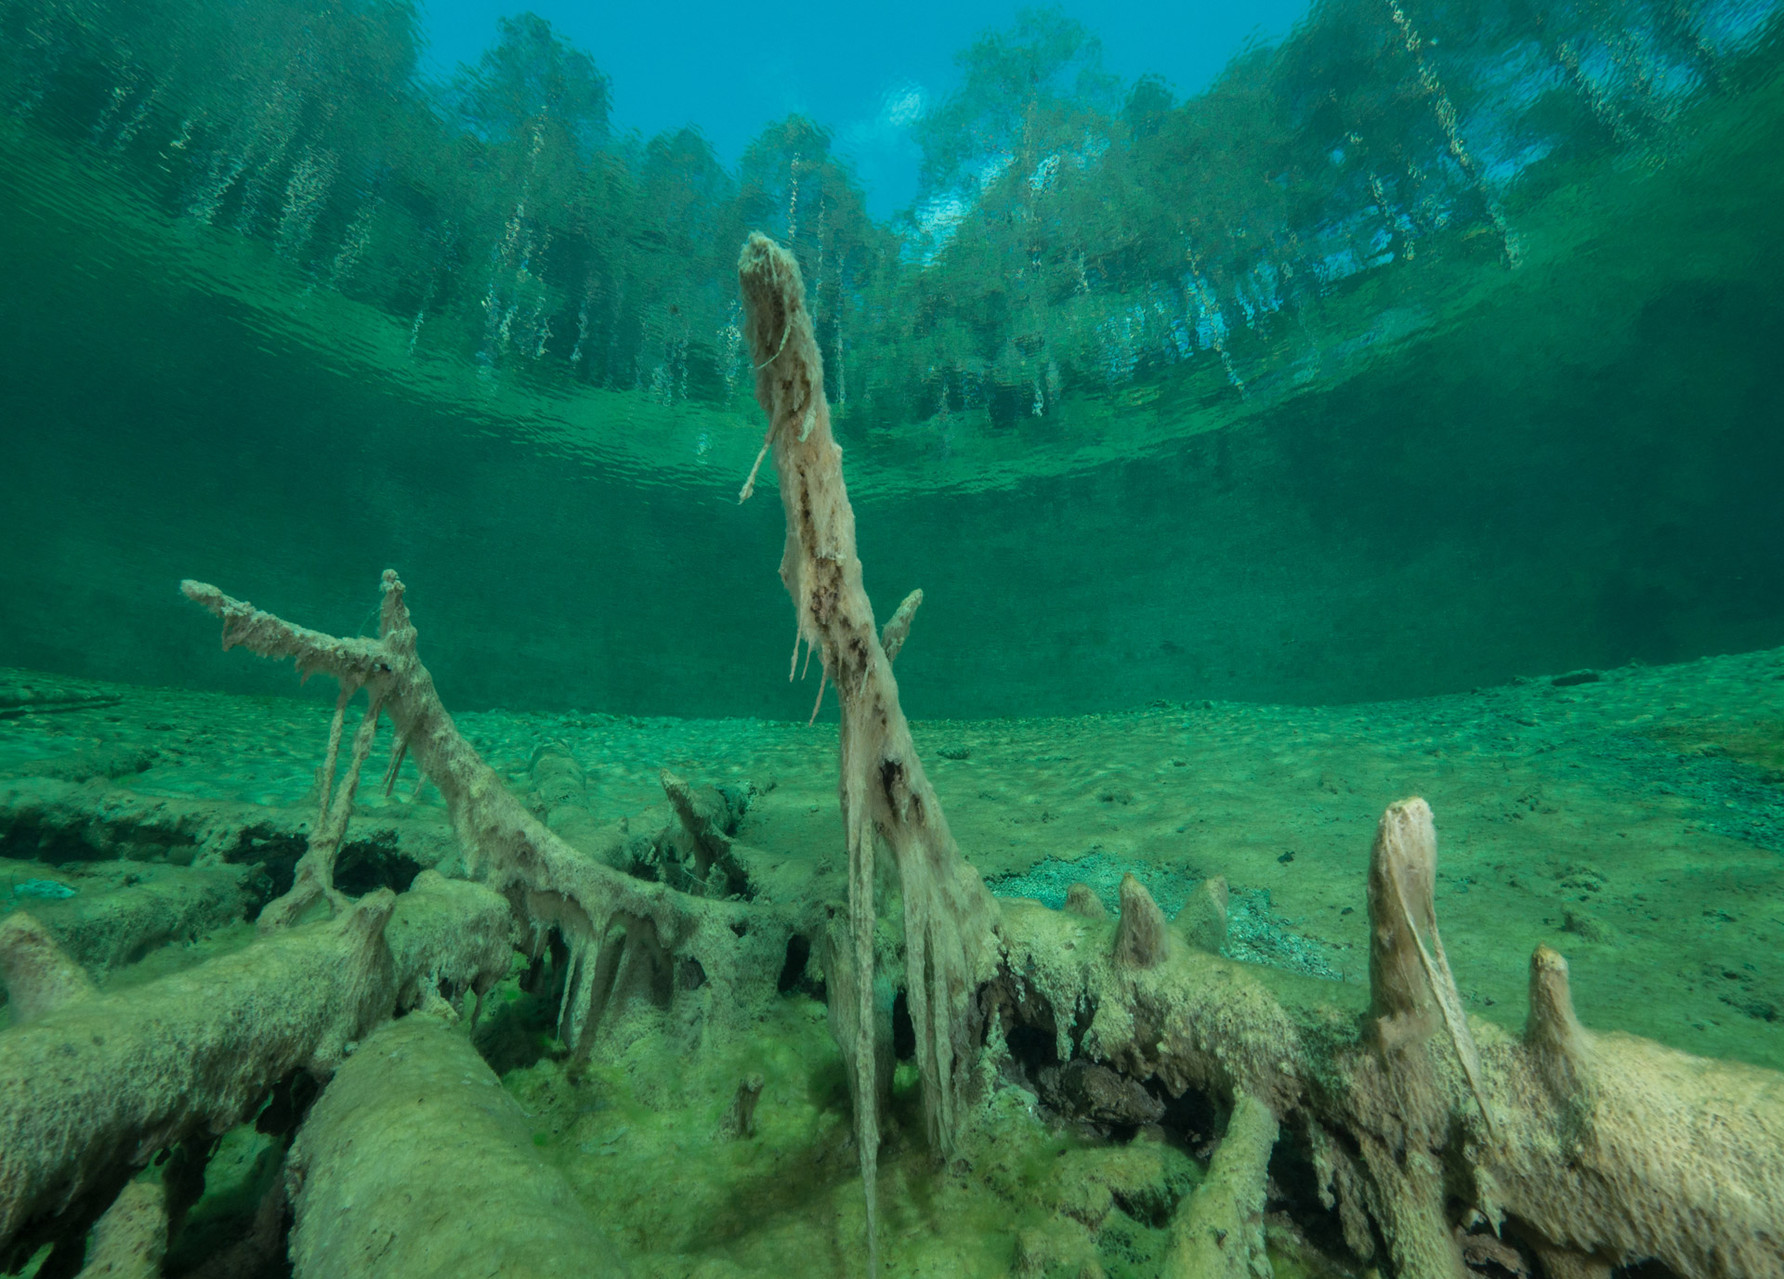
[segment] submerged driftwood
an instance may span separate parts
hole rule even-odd
[[[1008,1067],[1090,1066],[1128,1101],[1199,1093],[1232,1113],[1209,1180],[1177,1210],[1175,1272],[1201,1275],[1216,1258],[1235,1276],[1256,1261],[1267,1166],[1278,1129],[1290,1139],[1354,1252],[1403,1277],[1461,1279],[1473,1259],[1512,1255],[1500,1236],[1537,1255],[1550,1275],[1605,1275],[1610,1267],[1655,1258],[1686,1279],[1784,1276],[1784,1076],[1689,1056],[1631,1036],[1588,1032],[1574,1016],[1563,959],[1544,948],[1532,958],[1530,1021],[1521,1039],[1462,1015],[1434,909],[1435,839],[1430,810],[1417,799],[1389,807],[1378,832],[1366,885],[1371,927],[1370,1001],[1365,1010],[1334,1003],[1332,986],[1248,967],[1213,954],[1223,923],[1221,884],[1213,884],[1169,925],[1138,881],[1123,883],[1121,917],[1112,920],[1082,892],[1062,911],[1007,901],[998,918],[990,969],[968,992],[995,1053],[1041,1029],[1052,1054]],[[424,871],[406,894],[373,893],[329,920],[271,927],[247,948],[121,995],[97,993],[42,929],[21,913],[0,927],[17,1020],[0,1038],[0,1241],[12,1254],[93,1220],[154,1150],[240,1122],[272,1085],[301,1067],[325,1078],[348,1059],[371,1097],[406,1085],[397,1060],[353,1062],[393,1011],[480,989],[507,969],[514,942],[532,937],[539,903],[630,920],[607,933],[605,953],[568,960],[572,991],[592,957],[604,1008],[632,994],[656,1001],[661,967],[625,968],[625,955],[664,956],[651,908],[676,922],[668,937],[700,939],[710,917],[739,950],[706,952],[740,967],[731,989],[771,987],[785,944],[740,949],[764,913],[746,904],[696,898],[630,879],[556,842],[518,807],[462,805],[457,815],[498,891]],[[336,1175],[351,1180],[353,1134],[393,1118],[340,1092],[335,1138],[304,1130],[300,1219],[325,1222]],[[102,1237],[122,1256],[154,1248],[154,1215],[121,1201]],[[493,1098],[493,1078],[459,1070],[456,1086],[422,1091],[447,1114],[461,1088]],[[393,1226],[392,1215],[365,1205],[340,1227],[362,1242]],[[493,1149],[512,1152],[514,1132],[477,1120]],[[327,1273],[325,1250],[299,1256],[301,1273]],[[492,784],[476,760],[456,785]],[[850,999],[846,973],[836,972],[831,997]],[[689,837],[716,838],[697,814]]]
[[[449,1017],[420,1012],[376,1030],[336,1074],[301,1129],[286,1170],[295,1217],[290,1253],[297,1279],[421,1279],[428,1276],[510,1275],[541,1279],[594,1279],[626,1272],[563,1176],[540,1157],[520,1107]]]
[[[820,654],[821,679],[835,685],[841,709],[839,794],[849,866],[848,951],[850,1000],[831,999],[853,1073],[857,1141],[866,1192],[870,1267],[874,1253],[879,1037],[874,1000],[875,842],[891,850],[899,877],[905,947],[905,980],[916,1041],[927,1131],[939,1154],[952,1151],[965,1116],[981,1035],[973,993],[993,972],[997,906],[975,870],[961,857],[911,739],[891,667],[923,596],[915,591],[895,610],[882,636],[863,585],[854,522],[825,396],[823,368],[797,262],[788,252],[757,233],[745,245],[738,265],[749,345],[757,365],[757,399],[770,419],[763,450],[772,448],[787,525],[780,575],[796,609],[799,638]],[[756,474],[752,471],[739,500],[749,497]]]
[[[461,735],[417,654],[416,635],[397,574],[385,571],[379,639],[343,639],[294,625],[200,582],[182,583],[184,593],[222,618],[224,648],[242,646],[264,657],[291,658],[305,676],[319,672],[335,677],[341,687],[322,770],[318,820],[292,889],[262,912],[261,928],[283,926],[323,899],[340,908],[332,871],[360,772],[373,747],[377,717],[387,715],[396,732],[384,784],[391,785],[406,755],[443,797],[468,870],[511,901],[527,932],[529,953],[539,955],[554,930],[568,948],[570,971],[559,1019],[561,1037],[585,1056],[607,1010],[638,993],[665,1007],[678,990],[699,992],[700,1003],[714,1010],[742,1006],[773,986],[790,928],[750,927],[751,915],[740,902],[699,898],[625,874],[571,846],[530,812]],[[332,789],[347,706],[361,688],[368,698],[341,783]]]
[[[224,644],[296,660],[302,672],[333,674],[342,683],[321,775],[319,812],[290,892],[261,911],[259,939],[248,947],[123,994],[95,994],[83,970],[27,915],[9,917],[0,944],[16,1024],[0,1035],[0,1268],[21,1260],[45,1240],[79,1237],[129,1177],[159,1150],[222,1131],[249,1117],[277,1083],[299,1070],[327,1079],[361,1037],[402,1009],[481,991],[508,972],[515,946],[537,957],[554,936],[562,941],[567,970],[559,1031],[579,1056],[587,1054],[606,1014],[639,997],[656,1007],[693,1002],[718,1025],[773,991],[790,932],[776,913],[687,895],[622,873],[571,847],[529,813],[457,732],[419,658],[399,579],[387,572],[380,639],[338,639],[295,626],[195,582],[183,590],[224,620]],[[480,885],[426,871],[400,896],[383,889],[353,903],[335,888],[332,873],[380,715],[389,715],[398,733],[386,784],[407,752],[445,797],[466,865],[485,879]],[[363,688],[369,698],[338,785],[343,722],[352,695]],[[303,923],[323,903],[334,918]]]
[[[460,993],[485,988],[508,970],[513,938],[508,904],[483,887],[426,873],[400,899],[386,890],[369,895],[336,919],[298,927],[141,987],[101,995],[68,978],[66,957],[37,945],[7,976],[16,990],[33,990],[31,1019],[0,1034],[0,1269],[46,1239],[84,1228],[130,1175],[161,1148],[222,1132],[250,1117],[276,1083],[300,1069],[326,1079],[361,1036],[426,990]]]
[[[832,1017],[853,1070],[857,1136],[868,1204],[869,1265],[873,1260],[881,1021],[873,1001],[875,841],[893,851],[902,891],[908,984],[930,1141],[948,1154],[968,1116],[970,1064],[984,1042],[980,1012],[1003,1019],[1001,1043],[1019,1023],[1047,1022],[1060,1064],[1084,1056],[1174,1097],[1192,1088],[1226,1100],[1234,1117],[1210,1182],[1184,1210],[1171,1263],[1176,1274],[1244,1273],[1262,1260],[1264,1169],[1281,1123],[1297,1122],[1314,1155],[1326,1207],[1338,1209],[1348,1246],[1367,1259],[1381,1237],[1396,1275],[1453,1279],[1465,1273],[1470,1225],[1513,1226],[1553,1269],[1658,1258],[1690,1279],[1784,1274],[1784,1077],[1736,1065],[1703,1061],[1627,1036],[1591,1036],[1574,1021],[1560,957],[1540,949],[1533,961],[1531,1025],[1522,1044],[1467,1018],[1435,921],[1435,829],[1423,799],[1391,805],[1380,824],[1369,873],[1371,1008],[1360,1029],[1330,1008],[1297,1015],[1215,955],[1225,932],[1225,882],[1209,883],[1176,934],[1142,885],[1126,876],[1112,946],[1082,944],[1100,925],[1086,893],[1062,912],[1003,914],[956,847],[912,745],[890,666],[920,596],[911,597],[880,636],[862,583],[853,522],[799,269],[790,252],[755,234],[739,259],[748,335],[787,519],[781,575],[798,613],[798,635],[817,650],[842,705],[840,800],[850,864],[849,973],[832,973]]]
[[[1235,1100],[1225,1135],[1213,1157],[1206,1180],[1183,1202],[1172,1225],[1172,1243],[1163,1279],[1251,1279],[1254,1275],[1271,1273],[1265,1249],[1264,1210],[1268,1164],[1279,1133],[1279,1121],[1267,1105],[1241,1092]]]
[[[133,1182],[124,1189],[95,1225],[92,1246],[78,1279],[159,1279],[166,1250],[168,1223],[164,1187],[152,1182]]]

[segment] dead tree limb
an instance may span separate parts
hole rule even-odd
[[[853,1067],[857,1138],[868,1201],[869,1262],[873,1256],[877,1128],[873,1005],[874,865],[876,840],[885,842],[895,859],[902,891],[907,993],[915,1031],[927,1129],[935,1151],[945,1154],[954,1148],[980,1036],[972,995],[993,969],[997,905],[957,848],[912,742],[889,657],[865,590],[839,447],[832,436],[822,365],[797,263],[791,254],[758,233],[742,249],[739,266],[749,345],[757,365],[757,399],[770,419],[763,449],[772,448],[786,520],[786,539],[779,572],[796,608],[800,636],[821,654],[824,676],[836,686],[841,704],[840,797],[849,862],[850,936],[853,942],[855,1007],[843,1011],[842,1024],[854,1031],[843,1047]],[[902,608],[889,636],[898,644],[908,629],[909,615]]]
[[[1271,1274],[1265,1250],[1264,1214],[1268,1163],[1279,1133],[1278,1121],[1268,1107],[1243,1092],[1236,1099],[1226,1133],[1212,1159],[1207,1177],[1179,1207],[1171,1226],[1172,1244],[1164,1270],[1165,1279],[1250,1279]]]
[[[93,984],[86,971],[63,951],[44,926],[26,912],[18,911],[0,920],[0,982],[6,987],[15,1026],[28,1024],[49,1012],[93,994]]]
[[[623,873],[575,849],[531,813],[460,734],[417,653],[417,637],[399,577],[388,569],[383,576],[380,639],[344,639],[299,627],[203,583],[185,581],[182,592],[223,619],[223,648],[241,646],[264,657],[293,659],[301,673],[332,675],[345,691],[366,689],[371,705],[393,722],[397,754],[406,753],[442,795],[468,870],[508,897],[531,932],[528,948],[537,955],[554,928],[569,947],[569,973],[559,1019],[559,1035],[584,1057],[606,1013],[637,994],[664,1005],[678,989],[704,988],[701,998],[712,1009],[744,1007],[763,989],[771,990],[786,937],[736,902],[704,900]],[[308,902],[333,893],[331,852],[316,857]],[[338,752],[343,697],[330,733],[329,756]],[[680,976],[673,969],[678,957],[693,961],[694,967]]]
[[[326,1079],[360,1037],[399,1008],[444,985],[456,993],[485,989],[509,970],[514,939],[509,903],[483,887],[424,872],[400,899],[385,889],[369,895],[334,920],[279,930],[240,950],[139,987],[108,994],[72,990],[68,1001],[0,1034],[0,1271],[36,1242],[67,1232],[62,1213],[90,1216],[109,1202],[120,1182],[159,1150],[192,1136],[220,1133],[245,1119],[273,1085],[300,1067]]]
[[[889,662],[896,659],[908,637],[915,614],[925,599],[921,589],[915,589],[908,594],[885,624],[881,636],[881,643]]]
[[[385,1025],[372,1034],[329,1083],[297,1136],[285,1174],[295,1214],[290,1253],[297,1279],[337,1279],[349,1275],[399,1279],[454,1275],[523,1275],[533,1279],[588,1279],[624,1273],[624,1268],[562,1174],[541,1157],[522,1109],[461,1031],[425,1011]]]
[[[160,1279],[167,1244],[168,1218],[163,1186],[159,1183],[140,1181],[127,1184],[94,1227],[92,1245],[85,1265],[76,1279]]]

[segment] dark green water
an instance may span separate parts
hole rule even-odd
[[[969,717],[1073,712],[1206,697],[1317,703],[1427,694],[1548,670],[1675,660],[1784,642],[1784,395],[1778,387],[1782,106],[1767,22],[1754,14],[1693,91],[1660,98],[1613,59],[1591,92],[1556,81],[1493,116],[1487,54],[1535,47],[1510,15],[1472,26],[1446,9],[1452,89],[1487,150],[1542,143],[1545,158],[1489,181],[1482,153],[1461,165],[1431,93],[1393,96],[1417,67],[1379,12],[1324,8],[1279,51],[1239,63],[1210,96],[1172,105],[1137,90],[1111,116],[1082,101],[1060,120],[1105,120],[1111,149],[1058,181],[986,187],[979,220],[949,242],[830,215],[800,240],[824,330],[871,591],[884,610],[918,584],[928,600],[900,678],[915,714]],[[773,497],[732,504],[761,425],[728,341],[731,245],[753,221],[790,230],[760,147],[740,177],[689,185],[700,153],[563,141],[552,195],[495,165],[508,143],[486,122],[455,145],[484,149],[461,176],[423,169],[416,149],[447,147],[454,117],[381,115],[372,95],[318,116],[315,83],[281,80],[300,106],[211,133],[186,52],[135,45],[125,75],[102,27],[42,5],[10,4],[6,29],[60,50],[48,63],[10,65],[18,111],[0,139],[0,325],[8,463],[0,477],[0,663],[132,681],[272,691],[284,676],[220,658],[173,587],[192,575],[319,626],[352,632],[368,614],[380,569],[397,566],[411,585],[427,655],[454,705],[792,717],[809,703],[777,678],[792,631],[776,575],[781,520]],[[1370,150],[1375,232],[1331,220],[1362,179],[1307,159],[1345,121]],[[580,322],[572,276],[609,301],[608,351],[637,343],[625,375],[561,347]],[[708,244],[692,259],[648,231],[671,169]],[[780,176],[821,208],[854,208],[845,171],[792,158]],[[483,287],[541,291],[494,339],[472,323]],[[1179,346],[1158,336],[1169,255],[1159,236],[1191,245],[1191,284],[1172,283]],[[438,261],[399,216],[458,227],[465,242]],[[1219,157],[1270,172],[1268,201],[1208,167]],[[577,203],[597,179],[630,192],[601,221]],[[352,77],[341,33],[304,75]],[[1192,340],[1181,317],[1199,288],[1216,302]],[[661,360],[662,303],[690,335]],[[502,235],[556,244],[517,267]],[[305,202],[325,142],[336,177]],[[1182,188],[1192,202],[1168,228],[1158,202]],[[671,262],[688,293],[646,287]],[[1335,121],[1310,97],[1323,87],[1351,114]],[[1358,243],[1375,246],[1373,265],[1343,275]],[[197,10],[174,29],[218,35]],[[522,312],[545,337],[520,351]],[[567,130],[548,102],[532,124]],[[1655,46],[1650,71],[1685,57]]]

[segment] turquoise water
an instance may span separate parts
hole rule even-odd
[[[1115,916],[1130,872],[1169,918],[1216,875],[1230,884],[1224,958],[1311,1020],[1356,1025],[1369,999],[1366,854],[1382,805],[1416,791],[1432,801],[1443,842],[1437,901],[1464,1004],[1488,1050],[1523,1033],[1530,948],[1567,953],[1585,1024],[1767,1072],[1783,1067],[1784,457],[1781,15],[1771,3],[1317,3],[1283,39],[1250,43],[1200,89],[1106,70],[1093,24],[1031,10],[960,50],[955,78],[906,119],[916,197],[887,216],[841,122],[789,114],[728,160],[694,127],[643,137],[614,115],[626,86],[539,16],[508,19],[480,63],[444,71],[425,58],[428,12],[407,0],[0,0],[0,912],[38,917],[106,998],[251,953],[254,917],[292,887],[313,840],[332,682],[228,650],[178,584],[192,577],[323,633],[376,638],[381,572],[399,569],[439,696],[505,788],[579,856],[707,903],[660,769],[712,787],[739,853],[736,936],[775,934],[764,990],[719,1008],[703,963],[665,939],[653,970],[588,1046],[557,1020],[582,964],[565,921],[510,884],[519,949],[498,980],[443,990],[525,1123],[524,1142],[637,1275],[857,1273],[867,1258],[851,1100],[818,918],[847,917],[835,696],[781,675],[793,643],[772,462],[753,501],[735,501],[764,433],[735,266],[750,231],[771,235],[800,265],[876,615],[924,590],[897,690],[964,857],[999,899],[1060,907],[1081,883]],[[909,1047],[903,888],[882,873],[879,1006],[889,1050],[878,1261],[888,1274],[1160,1274],[1235,1095],[1118,1067],[1172,1108],[1139,1123],[1071,1107],[1058,1060],[1044,1078],[1027,1039],[989,1041],[979,1141],[948,1173],[932,1165]],[[167,1188],[164,1275],[326,1273],[293,1227],[306,1108],[336,1064],[280,1062],[232,1111],[130,1129],[52,1204],[1,1184],[0,1273],[77,1274],[92,1224],[126,1180]],[[433,778],[399,757],[381,788],[385,722],[340,857],[343,892],[412,894],[421,870],[487,881]],[[1303,1138],[1271,1168],[1269,1251],[1279,1274],[1410,1274],[1378,1219],[1372,1257],[1320,1201]],[[1474,1274],[1560,1273],[1535,1222],[1514,1215],[1509,1254],[1468,1253]],[[1599,1243],[1621,1273],[1697,1275],[1681,1254]],[[752,1074],[767,1078],[755,1146],[719,1115]],[[0,1089],[24,1019],[11,999],[0,1032]]]

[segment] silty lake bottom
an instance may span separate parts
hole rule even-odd
[[[430,69],[422,11],[408,4],[0,1],[0,367],[5,370],[0,591],[0,1273],[38,1276],[854,1275],[1741,1279],[1784,1275],[1784,408],[1780,12],[1763,2],[1474,9],[1370,0],[1325,3],[1194,91],[1107,71],[1092,27],[1063,11],[1025,12],[962,49],[953,86],[905,98],[919,197],[896,217],[873,217],[847,132],[795,113],[726,158],[694,128],[643,138],[620,123],[624,87],[540,15],[508,17],[477,64]]]
[[[1329,1018],[1338,1035],[1369,1008],[1367,869],[1383,804],[1418,793],[1437,814],[1436,905],[1462,1003],[1483,1043],[1523,1033],[1530,952],[1544,944],[1568,956],[1581,1019],[1687,1052],[1776,1071],[1784,1063],[1783,870],[1784,651],[1674,665],[1575,674],[1419,701],[1322,708],[1208,702],[1064,719],[920,722],[913,729],[959,840],[998,896],[1062,907],[1072,884],[1086,884],[1113,918],[1129,873],[1177,919],[1214,875],[1226,880],[1226,931],[1216,959],[1178,932],[1175,960]],[[824,969],[808,937],[769,920],[807,921],[835,905],[847,880],[837,818],[834,726],[486,711],[459,716],[460,728],[527,808],[592,856],[636,872],[686,837],[659,774],[679,773],[735,820],[727,837],[776,971],[754,999],[688,1014],[641,997],[582,1060],[555,1033],[562,989],[519,957],[495,978],[458,1024],[511,1099],[510,1127],[534,1157],[515,1176],[563,1181],[639,1273],[848,1273],[863,1229],[843,1061],[826,1019]],[[314,821],[315,763],[328,737],[328,707],[291,701],[8,675],[0,771],[5,835],[0,891],[42,923],[120,1007],[174,975],[255,953],[253,916],[289,883]],[[1216,1103],[1154,1085],[1131,1096],[1073,1092],[1034,1043],[989,1081],[978,1128],[939,1171],[923,1135],[912,1064],[895,1065],[881,1172],[881,1250],[897,1273],[1007,1274],[1014,1250],[1112,1274],[1159,1273],[1171,1247],[1173,1209],[1196,1189],[1223,1124]],[[405,763],[390,794],[362,797],[335,876],[347,893],[410,887],[425,870],[465,873],[444,803]],[[280,1194],[282,1135],[247,1122],[220,1135],[178,1240],[198,1255],[266,1227],[266,1197]],[[1292,1153],[1278,1149],[1263,1202],[1266,1246],[1277,1273],[1349,1273],[1354,1265]],[[747,1140],[722,1131],[740,1086],[760,1087]],[[1112,948],[1113,921],[1087,921],[1079,945]],[[449,1123],[439,1159],[457,1158],[458,1126]],[[499,1206],[462,1205],[471,1228]]]

